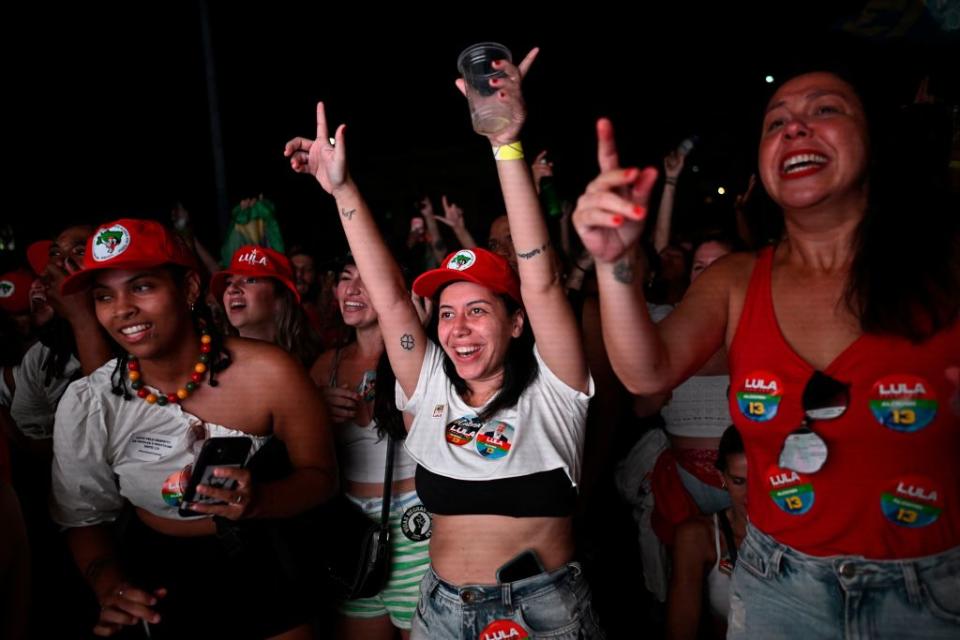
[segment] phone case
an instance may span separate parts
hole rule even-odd
[[[239,468],[244,466],[253,441],[248,437],[222,437],[206,439],[194,465],[189,484],[179,511],[180,516],[189,516],[204,515],[186,508],[182,504],[193,502],[208,504],[220,504],[218,500],[209,496],[197,495],[196,489],[201,483],[219,488],[234,489],[236,482],[230,479],[213,476],[214,470],[219,467],[230,467]]]

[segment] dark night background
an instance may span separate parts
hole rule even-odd
[[[464,205],[474,234],[483,241],[488,221],[501,211],[494,167],[486,142],[471,131],[465,102],[453,86],[456,56],[464,46],[483,39],[504,42],[518,59],[534,44],[543,49],[525,85],[530,114],[524,140],[528,156],[549,148],[562,194],[574,199],[596,172],[593,122],[600,114],[613,117],[625,163],[656,163],[683,138],[694,133],[702,138],[687,163],[678,200],[678,224],[727,208],[753,169],[760,115],[769,87],[762,80],[792,62],[840,61],[864,68],[881,97],[892,104],[910,103],[920,79],[929,74],[938,99],[957,105],[957,32],[941,26],[957,19],[957,2],[932,1],[929,8],[918,2],[832,3],[827,11],[803,2],[777,8],[706,9],[684,4],[676,8],[588,4],[561,11],[558,4],[475,4],[458,12],[411,4],[403,11],[353,4],[350,13],[323,3],[239,7],[234,3],[209,3],[209,29],[224,150],[227,200],[232,207],[242,198],[262,193],[276,202],[287,243],[308,241],[321,255],[341,247],[339,225],[329,199],[311,178],[292,174],[280,151],[292,135],[313,135],[315,100],[325,99],[331,123],[347,122],[350,167],[380,218],[404,226],[418,194],[449,194]],[[6,103],[8,148],[4,222],[12,225],[20,248],[80,216],[100,221],[124,215],[165,217],[175,201],[183,201],[192,214],[201,239],[217,253],[219,230],[200,3],[189,2],[43,9],[8,18]],[[727,196],[716,196],[716,186],[726,186]]]

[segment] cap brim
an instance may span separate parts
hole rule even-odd
[[[467,272],[441,268],[439,268],[424,273],[415,279],[412,289],[416,295],[426,298],[432,298],[441,287],[452,282],[465,281],[471,282],[483,286],[488,286],[487,284],[480,281],[477,278],[469,276]]]
[[[62,295],[71,295],[89,287],[92,279],[99,269],[93,268],[88,268],[70,275],[62,283],[60,288]]]
[[[211,276],[209,289],[217,300],[221,301],[226,289],[226,277],[233,275],[255,275],[262,278],[270,278],[278,281],[290,290],[293,294],[298,304],[302,301],[293,281],[274,275],[269,275],[260,273],[252,274],[246,274],[241,271],[221,271],[215,273]]]

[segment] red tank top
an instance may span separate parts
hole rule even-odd
[[[803,417],[801,395],[814,370],[785,341],[774,314],[771,286],[773,250],[769,247],[758,254],[739,323],[730,350],[730,412],[743,438],[748,461],[748,512],[752,524],[782,543],[814,556],[858,555],[875,560],[927,556],[960,545],[960,419],[950,405],[956,389],[945,376],[945,368],[960,364],[960,321],[920,345],[898,337],[864,334],[836,357],[823,372],[849,386],[850,406],[840,418],[813,421],[812,427],[828,445],[828,458],[819,472],[805,475],[777,467],[784,438],[800,425]]]

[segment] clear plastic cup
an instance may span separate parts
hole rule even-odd
[[[511,107],[499,100],[498,90],[490,86],[490,79],[500,77],[506,77],[505,72],[492,68],[492,63],[497,60],[506,60],[512,62],[512,54],[505,46],[492,42],[485,42],[470,46],[459,55],[457,64],[464,81],[474,130],[481,135],[495,134],[506,128],[512,120]]]

